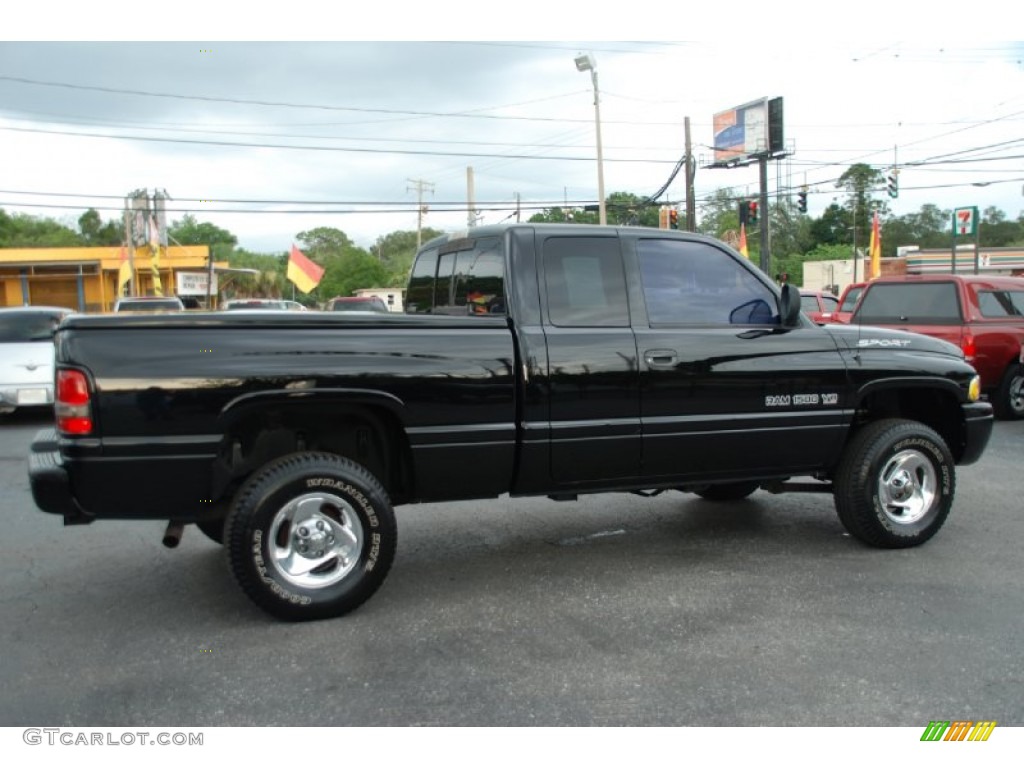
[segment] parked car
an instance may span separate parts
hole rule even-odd
[[[328,301],[325,307],[326,311],[349,312],[363,312],[386,313],[389,311],[385,303],[380,297],[374,296],[358,296],[354,297],[336,297]]]
[[[818,324],[834,322],[833,316],[839,305],[839,299],[829,292],[800,289],[801,308],[810,319]]]
[[[69,308],[45,306],[25,306],[0,309],[0,414],[8,414],[19,408],[29,406],[50,406],[55,401],[53,388],[55,355],[53,335],[61,320],[75,310]]]
[[[1024,278],[1001,276],[939,274],[892,276],[873,280],[865,287],[852,315],[851,323],[911,331],[949,341],[961,348],[968,363],[974,366],[980,376],[982,391],[992,403],[997,417],[1008,419],[1024,419]]]
[[[122,297],[115,300],[113,312],[153,312],[184,311],[185,307],[181,299],[175,296],[139,296],[135,297]]]
[[[837,310],[833,314],[832,321],[839,323],[849,323],[855,307],[866,283],[864,282],[855,282],[846,286],[839,299],[839,305]]]
[[[289,310],[288,302],[278,299],[256,298],[242,298],[225,301],[221,308],[225,310],[259,309],[268,310]]]

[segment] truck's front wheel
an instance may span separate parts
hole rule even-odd
[[[835,503],[840,520],[850,534],[870,545],[883,548],[901,548],[919,545],[932,537],[942,526],[951,509],[955,488],[955,467],[950,451],[940,436],[926,425],[906,420],[887,419],[865,425],[852,439],[841,460],[834,482]]]
[[[296,453],[274,460],[249,478],[239,490],[229,512],[225,532],[231,568],[240,586],[257,605],[276,617],[289,620],[304,620],[334,617],[353,610],[370,597],[382,583],[392,563],[396,547],[397,529],[393,510],[384,487],[365,468],[345,458],[323,453]]]

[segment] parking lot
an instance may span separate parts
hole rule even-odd
[[[1024,422],[998,422],[982,462],[960,470],[955,510],[939,535],[917,550],[883,551],[867,548],[844,534],[829,496],[756,494],[746,501],[722,505],[674,492],[650,499],[614,493],[562,504],[540,498],[399,507],[399,549],[393,570],[377,596],[347,618],[304,624],[276,623],[249,602],[231,579],[221,549],[191,527],[177,550],[163,548],[159,522],[105,522],[74,529],[35,509],[28,489],[26,456],[33,432],[49,423],[46,415],[15,415],[0,421],[0,514],[4,520],[0,639],[0,725],[181,726],[317,725],[924,726],[934,719],[992,719],[1003,725],[1024,725],[1024,620],[1021,479]]]

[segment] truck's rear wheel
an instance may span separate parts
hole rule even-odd
[[[995,394],[995,399],[993,407],[997,416],[1002,419],[1019,419],[1024,418],[1024,367],[1019,364],[1012,364],[1006,371]]]
[[[278,618],[293,620],[319,619],[337,616],[353,610],[370,597],[382,583],[392,563],[396,546],[397,530],[393,510],[385,489],[365,468],[345,458],[325,453],[296,453],[274,460],[249,478],[239,490],[229,512],[225,532],[231,568],[240,586],[257,605]]]
[[[865,425],[853,438],[842,457],[834,482],[835,503],[840,520],[849,533],[867,544],[883,548],[901,548],[919,545],[932,537],[942,526],[951,509],[955,490],[955,467],[950,451],[940,436],[926,425],[907,420],[887,419]]]

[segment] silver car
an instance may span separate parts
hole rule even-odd
[[[55,355],[53,333],[63,317],[73,312],[70,308],[41,306],[24,306],[0,309],[0,414],[8,414],[19,408],[30,406],[48,406],[54,403],[54,375]]]

